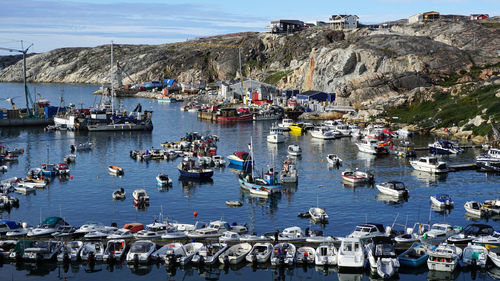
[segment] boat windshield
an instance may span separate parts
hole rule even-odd
[[[433,225],[432,228],[433,230],[437,230],[446,231],[447,228],[445,226],[437,225]]]
[[[137,253],[144,253],[148,252],[151,246],[151,244],[146,242],[137,242],[133,244],[130,250],[130,252]]]

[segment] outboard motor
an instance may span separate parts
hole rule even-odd
[[[72,153],[76,151],[76,147],[74,145],[70,145],[70,150]]]
[[[90,265],[95,264],[95,254],[94,252],[90,252],[88,256],[88,262]]]
[[[70,259],[68,252],[65,252],[63,256],[63,263],[67,263],[71,260]]]
[[[200,256],[199,259],[199,264],[202,265],[204,264],[205,260],[204,256]]]
[[[225,265],[229,265],[229,259],[228,255],[225,255],[223,260]]]
[[[134,263],[135,265],[139,264],[139,259],[138,254],[134,254],[134,257],[133,261],[134,259]]]

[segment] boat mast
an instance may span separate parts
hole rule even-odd
[[[113,41],[111,41],[111,56],[110,61],[111,65],[110,70],[111,91],[111,111],[113,115],[114,113],[114,78],[113,55]]]
[[[251,159],[250,160],[252,175],[252,179],[254,179],[254,162],[255,164],[253,157],[254,159],[253,152],[253,139],[251,136],[250,151],[250,155]]]

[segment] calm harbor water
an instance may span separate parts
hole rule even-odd
[[[87,152],[77,152],[76,164],[70,165],[72,180],[55,180],[46,188],[29,195],[13,195],[20,199],[20,208],[0,213],[1,218],[24,221],[34,226],[47,216],[62,216],[69,224],[80,225],[88,221],[97,221],[108,225],[115,221],[119,226],[132,222],[151,223],[161,213],[180,222],[193,223],[197,220],[207,222],[221,218],[229,222],[247,223],[251,231],[262,233],[296,225],[303,228],[320,229],[327,235],[344,236],[352,232],[357,223],[374,222],[391,225],[398,214],[400,223],[411,225],[415,222],[445,222],[464,226],[475,221],[489,224],[500,230],[500,220],[490,219],[476,220],[465,215],[463,204],[470,200],[482,201],[499,197],[500,176],[473,171],[461,171],[438,177],[414,171],[406,160],[391,156],[377,157],[360,153],[349,138],[325,141],[313,139],[308,135],[300,136],[289,135],[285,144],[271,145],[265,141],[272,122],[261,122],[233,124],[217,124],[198,121],[195,113],[180,112],[180,104],[161,104],[149,99],[127,98],[114,101],[130,111],[140,102],[146,110],[153,110],[153,133],[132,132],[114,133],[62,132],[46,132],[41,128],[0,128],[0,144],[14,148],[24,148],[25,152],[17,162],[9,164],[9,172],[0,175],[0,179],[24,176],[29,168],[38,167],[44,162],[61,162],[70,151],[70,144],[91,141],[95,148]],[[186,182],[178,181],[177,160],[140,162],[129,158],[129,150],[157,147],[164,141],[177,141],[189,131],[219,135],[218,154],[226,156],[236,151],[248,149],[247,145],[253,137],[256,166],[264,169],[269,165],[279,166],[286,157],[287,144],[297,143],[303,148],[303,156],[297,160],[300,181],[296,187],[291,187],[279,197],[268,200],[252,197],[240,190],[237,179],[237,172],[229,167],[216,170],[212,181],[207,183]],[[125,278],[131,280],[147,277],[181,280],[200,280],[213,276],[227,280],[242,278],[246,280],[264,279],[311,280],[368,280],[368,275],[349,275],[326,272],[313,268],[279,271],[246,267],[236,270],[215,270],[208,273],[193,269],[177,270],[175,277],[168,274],[163,266],[130,269],[125,265],[114,268],[96,266],[93,271],[84,266],[67,269],[53,265],[39,266],[4,264],[0,269],[1,280],[21,280],[33,277],[53,281],[55,277],[82,280],[93,278],[104,280]],[[396,202],[379,194],[376,188],[369,186],[343,186],[339,172],[346,168],[370,169],[374,172],[376,182],[395,180],[403,181],[409,187],[410,195],[408,202]],[[29,86],[50,100],[53,105],[58,105],[62,94],[65,101],[87,108],[93,105],[100,97],[89,94],[98,86],[86,85],[38,84]],[[457,272],[457,276],[433,276],[425,270],[421,272],[400,272],[400,280],[421,280],[426,278],[471,280],[476,279],[491,280],[493,275],[500,276],[497,268],[487,272]],[[330,216],[329,224],[322,226],[311,224],[308,219],[297,218],[297,213],[306,211],[318,203]],[[440,192],[449,193],[455,201],[455,208],[446,213],[431,210],[429,196]],[[0,83],[1,98],[20,96],[14,101],[22,106],[24,102],[21,84]],[[133,206],[132,191],[137,188],[146,188],[150,197],[150,206],[144,210],[138,210]],[[481,150],[468,148],[464,154],[442,158],[452,164],[471,163]],[[155,176],[162,171],[175,179],[173,187],[160,193],[156,186]],[[344,166],[338,170],[327,166],[325,158],[328,153],[337,153],[344,161]],[[127,200],[113,201],[110,194],[121,186],[127,191]],[[107,171],[107,165],[118,165],[126,171],[123,177],[110,176]],[[428,136],[416,136],[413,140],[417,146],[425,146],[434,139]],[[225,200],[240,200],[245,204],[238,208],[227,208]],[[8,103],[0,100],[0,108],[10,107]],[[199,217],[193,218],[193,212],[197,212]]]

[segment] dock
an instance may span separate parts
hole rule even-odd
[[[479,145],[463,145],[465,146],[461,146],[459,147],[463,149],[470,148],[480,148],[483,146]],[[429,147],[415,147],[414,150],[418,151],[422,151],[429,150]]]

